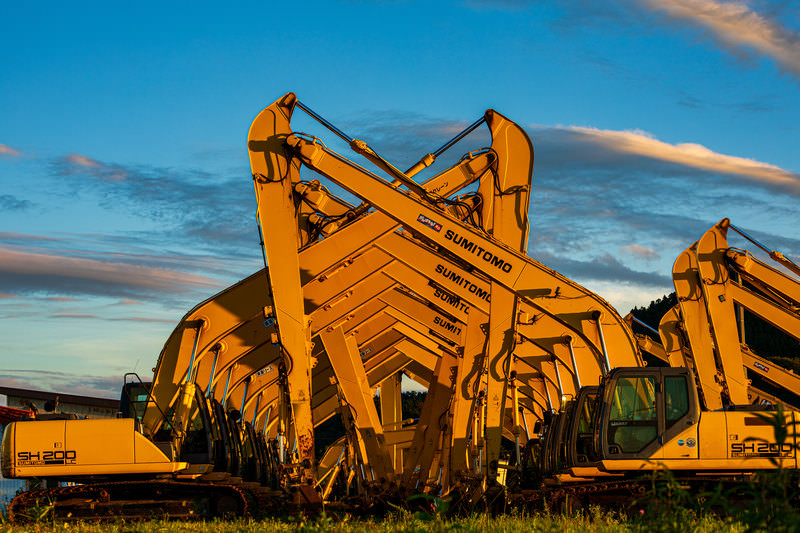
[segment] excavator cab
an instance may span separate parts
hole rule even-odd
[[[153,437],[154,444],[168,456],[172,455],[172,450],[177,449],[177,460],[193,465],[192,472],[209,470],[217,459],[217,442],[215,436],[216,421],[209,409],[209,403],[200,387],[193,385],[187,388],[188,399],[176,403],[162,415],[164,420]],[[128,411],[132,414],[144,412],[144,404],[149,396],[152,403],[152,396],[140,394],[136,396],[132,392],[142,393],[146,388],[141,390],[134,385],[127,383],[123,395],[129,403]],[[122,405],[123,416],[127,409]],[[186,422],[181,421],[181,417],[186,417]]]
[[[593,431],[596,421],[596,408],[599,386],[586,386],[580,390],[574,402],[574,408],[569,423],[566,448],[567,458],[567,466],[572,467],[585,465],[595,458],[593,443]]]
[[[211,431],[211,435],[213,447],[213,456],[214,472],[227,472],[230,454],[229,449],[229,444],[225,437],[224,433],[218,420],[219,415],[217,411],[217,407],[218,401],[212,398],[208,400],[208,406],[212,421]]]
[[[242,456],[242,476],[244,481],[259,481],[265,468],[262,452],[256,433],[250,422],[244,422],[241,426]]]
[[[193,464],[213,464],[213,445],[211,431],[213,424],[206,399],[201,389],[198,386],[195,390],[194,406],[190,413],[190,419],[180,449],[180,460]]]
[[[216,464],[215,471],[226,471],[236,477],[239,473],[239,448],[229,427],[229,421],[224,409],[220,402],[214,399],[211,402],[213,414],[216,422],[216,426],[219,432],[219,460]]]
[[[572,400],[563,405],[560,411],[551,416],[545,425],[544,444],[542,448],[542,452],[543,458],[541,462],[543,466],[543,473],[546,478],[551,477],[557,474],[562,470],[566,456],[564,448],[565,444],[566,430],[572,417],[574,410],[575,402]]]
[[[576,398],[565,403],[560,412],[553,416],[544,437],[543,458],[544,469],[543,474],[547,477],[558,477],[562,482],[568,479],[564,476],[575,477],[571,472],[575,467],[597,466],[590,463],[596,460],[596,454],[594,450],[593,430],[597,423],[596,408],[599,387],[595,386],[588,386],[581,388]]]
[[[597,425],[594,430],[595,449],[602,459],[638,459],[655,458],[663,445],[699,421],[699,403],[693,376],[687,368],[644,368],[619,368],[614,370],[604,379],[602,401]]]
[[[150,393],[152,383],[146,382],[128,382],[126,381],[123,386],[120,399],[120,407],[119,411],[122,418],[132,418],[136,420],[141,420],[144,416],[145,410]]]
[[[274,440],[268,441],[263,432],[256,432],[256,438],[258,442],[258,446],[262,459],[262,468],[260,472],[260,477],[259,481],[262,486],[267,486],[274,489],[278,487],[278,463]]]

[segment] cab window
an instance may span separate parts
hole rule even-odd
[[[607,437],[607,442],[618,446],[622,453],[636,453],[641,451],[649,444],[654,441],[658,433],[658,426],[654,377],[620,377],[616,384],[612,399]]]
[[[592,437],[594,412],[596,405],[596,394],[587,394],[584,402],[580,406],[579,419],[575,447],[576,445],[576,457],[579,462],[587,461],[589,457],[593,454]]]
[[[592,394],[588,394],[582,405],[580,405],[581,409],[579,415],[578,433],[592,433],[592,423],[596,399],[596,395]]]
[[[689,407],[688,388],[687,381],[685,376],[666,376],[664,384],[665,400],[665,418],[666,422],[665,427],[668,429],[689,412]]]

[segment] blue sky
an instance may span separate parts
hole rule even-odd
[[[261,263],[245,140],[252,117],[285,92],[295,91],[302,101],[403,168],[437,147],[491,106],[526,128],[536,146],[529,254],[608,298],[622,313],[671,291],[670,270],[675,256],[723,216],[796,260],[800,254],[798,198],[800,194],[800,4],[788,1],[654,0],[572,1],[344,2],[185,4],[128,3],[4,3],[0,25],[0,247],[0,384],[115,397],[124,372],[132,370],[148,375],[167,336],[183,314],[196,303],[258,269]],[[485,134],[462,144],[465,150],[485,145]]]

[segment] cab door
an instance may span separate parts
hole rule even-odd
[[[662,370],[664,426],[662,439],[663,459],[697,459],[699,455],[699,442],[698,427],[699,414],[693,378],[688,372],[680,368],[671,368]]]
[[[642,369],[617,369],[608,376],[609,384],[606,388],[606,396],[604,404],[603,445],[603,456],[608,459],[640,458],[647,457],[657,458],[660,447],[658,439],[663,427],[659,418],[658,394],[660,390],[659,373]]]

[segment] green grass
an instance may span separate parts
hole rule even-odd
[[[233,533],[254,531],[285,532],[387,533],[414,532],[485,532],[520,533],[529,531],[544,532],[639,532],[662,531],[709,533],[744,532],[749,528],[734,521],[712,516],[700,517],[687,510],[681,510],[670,514],[627,516],[595,510],[587,516],[579,515],[572,516],[537,514],[526,516],[505,515],[496,517],[478,515],[457,519],[441,519],[403,514],[381,520],[375,519],[333,518],[325,515],[314,519],[279,519],[194,522],[160,521],[93,523],[76,522],[72,523],[44,522],[22,525],[12,525],[6,522],[0,522],[0,533],[40,532],[45,533],[68,532],[105,533],[139,532],[144,533],[169,532],[214,532]]]

